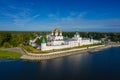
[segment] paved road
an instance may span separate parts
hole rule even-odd
[[[22,53],[20,54],[25,55],[25,53],[22,49],[18,47],[13,47],[15,48],[5,48],[0,50],[2,50],[15,52]]]

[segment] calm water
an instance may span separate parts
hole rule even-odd
[[[81,54],[69,56],[62,58],[54,59],[46,61],[39,62],[29,61],[24,61],[20,60],[16,61],[9,61],[5,60],[0,62],[0,80],[120,80],[120,47],[116,48],[114,48],[108,49],[104,51],[93,54],[87,54],[89,53],[83,54]]]

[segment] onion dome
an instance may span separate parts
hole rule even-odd
[[[78,29],[77,29],[75,34],[78,35],[79,35]]]
[[[76,31],[76,35],[79,35],[79,33],[80,32]]]
[[[59,32],[58,28],[55,28],[54,33],[58,33]]]

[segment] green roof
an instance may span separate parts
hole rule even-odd
[[[76,31],[76,35],[79,35],[79,33],[80,32]]]
[[[68,38],[68,35],[66,35],[66,38]]]
[[[42,40],[42,43],[46,43],[46,41],[44,37]]]

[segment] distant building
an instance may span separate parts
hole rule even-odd
[[[71,38],[68,38],[68,36],[64,37],[62,34],[62,31],[59,31],[57,27],[55,30],[51,32],[51,34],[46,35],[47,41],[43,38],[42,41],[41,46],[40,46],[34,43],[36,42],[34,41],[38,38],[42,38],[41,37],[37,37],[36,39],[32,40],[30,40],[30,43],[33,43],[31,44],[30,45],[34,47],[36,46],[37,48],[37,46],[40,47],[36,49],[41,49],[42,51],[49,50],[58,49],[69,48],[79,46],[93,44],[100,43],[102,42],[98,40],[94,40],[91,38],[84,38],[80,37],[79,32],[75,31],[77,32],[73,35],[75,36]]]

